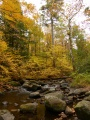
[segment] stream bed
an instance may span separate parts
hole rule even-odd
[[[11,91],[5,93],[1,95],[0,96],[0,108],[1,110],[6,109],[10,111],[15,117],[15,120],[54,120],[57,116],[57,114],[54,114],[50,112],[45,110],[45,106],[44,103],[42,104],[39,99],[37,100],[29,98],[29,96],[30,92],[29,92],[24,89],[22,89],[20,88],[19,90]],[[26,103],[33,102],[35,102],[33,101],[38,102],[39,105],[38,106],[37,113],[35,114],[20,113],[19,111],[20,105]]]
[[[88,115],[88,111],[90,111],[90,89],[88,88],[72,88],[70,87],[68,82],[64,80],[56,80],[54,81],[41,81],[35,82],[37,81],[25,81],[25,83],[21,86],[9,91],[2,93],[0,93],[0,112],[4,110],[6,110],[10,111],[10,115],[14,117],[14,119],[7,119],[9,112],[8,113],[6,119],[1,118],[3,116],[0,116],[0,119],[1,120],[90,120],[90,119],[88,119],[87,114],[90,118],[90,115]],[[32,105],[33,103],[37,104],[38,102],[37,108],[36,108],[34,113],[33,109],[34,110],[31,106],[28,111],[30,112],[30,108],[32,109],[32,112],[30,113],[27,112],[25,110],[22,114],[21,107],[24,103],[24,110],[26,109],[25,106],[26,105],[29,107],[29,105]],[[76,112],[74,108],[78,106],[79,103],[80,105],[80,114]],[[55,112],[50,112],[50,110],[54,111]],[[85,110],[82,109],[84,106]],[[58,106],[61,105],[62,105],[62,107]],[[54,113],[57,112],[59,113]],[[86,114],[86,117],[83,116],[85,116]],[[29,102],[30,104],[28,104]],[[59,108],[59,112],[58,110]],[[82,114],[83,111],[83,115]],[[47,103],[49,104],[46,104]]]

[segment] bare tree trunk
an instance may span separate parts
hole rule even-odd
[[[69,35],[68,33],[69,37],[69,43],[70,55],[71,60],[73,68],[73,71],[75,71],[74,59],[73,52],[72,39],[72,34],[71,23],[71,19],[69,19],[68,23],[69,31]]]
[[[52,41],[52,45],[54,45],[54,38],[53,25],[53,19],[51,14],[51,33]]]

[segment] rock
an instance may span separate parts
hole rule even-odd
[[[6,105],[7,107],[8,103],[7,101],[3,101],[2,103],[5,107]]]
[[[30,86],[28,82],[26,82],[21,86],[24,88],[28,90],[29,92],[31,90],[32,86],[31,84]]]
[[[82,95],[86,93],[87,91],[87,89],[83,88],[78,88],[80,89],[71,90],[69,93],[69,95]]]
[[[73,103],[73,96],[66,96],[65,100],[68,105]]]
[[[37,109],[38,104],[36,103],[29,103],[25,104],[22,104],[20,107],[20,112],[25,113],[29,113],[27,112],[31,113],[35,113]]]
[[[41,87],[40,93],[45,93],[43,92],[49,91],[49,87]]]
[[[65,101],[64,101],[59,98],[62,98],[62,94],[58,92],[53,92],[55,93],[50,93],[46,95],[45,96],[45,104],[46,108],[50,109],[51,111],[60,112],[64,111],[66,107],[66,105]]]
[[[70,106],[67,106],[65,112],[65,114],[70,115],[74,114],[75,112],[75,110],[74,109],[69,107]]]
[[[55,91],[55,87],[50,87],[49,90],[50,92],[54,92]]]
[[[65,89],[64,92],[65,93],[69,93],[70,89],[69,87]]]
[[[61,83],[60,86],[61,89],[68,89],[68,85],[69,87],[68,83]]]
[[[36,91],[41,89],[41,85],[35,84],[37,83],[32,83],[30,84],[29,82],[25,82],[22,87],[26,88],[28,91]]]
[[[11,112],[15,113],[13,112],[19,112],[19,109],[11,109]]]
[[[19,104],[18,103],[14,103],[14,106],[18,106]]]
[[[81,120],[76,117],[74,117],[73,120]]]
[[[12,114],[7,110],[0,110],[0,120],[14,120],[15,117],[12,115],[14,114]]]
[[[62,118],[62,120],[66,119],[64,120],[66,120],[67,116],[64,112],[61,112],[61,114],[59,114],[60,118]]]
[[[46,98],[50,97],[51,96],[58,97],[56,98],[63,99],[64,97],[64,95],[62,91],[57,91],[55,92],[46,94],[45,97]]]
[[[40,93],[38,92],[34,92],[30,93],[29,97],[32,98],[39,98],[40,97]]]
[[[84,88],[81,88],[74,90],[74,94],[77,95],[81,95],[86,93],[88,91]]]
[[[31,90],[32,91],[36,91],[41,89],[41,85],[35,84],[33,84]]]
[[[60,91],[60,85],[58,84],[55,85],[55,90],[58,91]]]
[[[90,95],[86,97],[85,96],[84,100],[90,101]]]
[[[19,82],[22,86],[24,84],[25,80],[23,79],[19,79]]]
[[[46,85],[45,81],[38,81],[38,84],[42,86]]]
[[[0,115],[0,120],[5,120],[1,117]]]
[[[69,94],[68,92],[68,96],[73,96],[74,94],[74,90],[70,89]]]
[[[82,100],[82,101],[78,103],[75,107],[75,110],[78,117],[79,118],[82,120],[90,120],[90,102],[85,100]]]
[[[89,96],[90,95],[90,91],[89,91],[84,94],[87,96]]]
[[[49,86],[48,84],[42,87],[41,88],[41,89],[40,93],[44,93],[46,94],[49,93],[57,91],[56,90],[55,86]]]
[[[50,96],[52,97],[47,97],[49,98],[45,99],[45,104],[46,108],[51,109],[53,111],[57,112],[61,112],[65,110],[66,106],[65,100],[64,102],[63,100],[56,98],[58,97]]]

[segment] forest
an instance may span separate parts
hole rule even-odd
[[[62,0],[61,1],[55,0],[44,0],[45,4],[41,6],[40,11],[38,12],[34,5],[30,3],[24,2],[26,1],[12,0],[0,0],[0,83],[1,85],[6,84],[10,84],[10,82],[15,81],[19,81],[23,79],[45,79],[56,78],[71,77],[72,79],[72,85],[75,86],[89,86],[90,84],[90,36],[86,33],[85,29],[86,29],[90,21],[90,6],[86,7],[87,8],[83,7],[83,0],[76,0],[71,3],[66,3]],[[86,21],[87,25],[83,28],[76,24],[76,20],[75,16],[81,12],[81,10],[86,18]]]
[[[83,3],[87,0],[43,0],[42,4],[39,10],[37,10],[36,6],[23,0],[0,0],[0,120],[90,120],[90,5],[87,6]],[[79,21],[82,20],[82,22]]]

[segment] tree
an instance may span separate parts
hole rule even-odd
[[[1,30],[3,31],[4,35],[4,37],[9,46],[12,47],[12,48],[17,50],[21,48],[21,42],[22,32],[24,29],[24,25],[22,21],[22,12],[20,4],[18,0],[15,0],[13,3],[13,0],[9,0],[9,2],[5,0],[3,0],[3,1],[0,7],[1,9],[2,24],[1,22],[2,29]]]
[[[70,2],[71,3],[67,6],[66,7],[66,12],[65,13],[67,14],[64,14],[65,17],[68,21],[68,30],[69,42],[70,56],[73,67],[74,72],[75,71],[74,60],[73,51],[72,38],[72,21],[75,16],[79,13],[82,7],[83,0],[77,0]]]
[[[32,4],[28,4],[25,2],[21,2],[20,4],[19,0],[15,0],[13,3],[13,0],[8,0],[10,1],[3,0],[1,4],[0,3],[1,15],[0,13],[1,17],[1,22],[0,24],[1,28],[0,28],[4,35],[4,39],[7,43],[9,47],[11,47],[13,51],[18,51],[21,55],[29,57],[31,51],[30,50],[30,44],[32,44],[32,42],[33,42],[35,46],[36,46],[37,40],[38,42],[39,40],[42,35],[41,29],[40,26],[39,27],[37,20],[38,22],[38,17],[39,17],[37,12],[35,8]],[[32,39],[32,34],[34,37],[33,41],[31,40],[29,39]],[[34,50],[36,51],[36,47],[35,48],[34,46]],[[37,53],[35,51],[35,54]],[[23,6],[23,10],[22,8]]]
[[[60,0],[46,0],[45,2],[47,3],[41,7],[42,12],[41,16],[42,15],[44,23],[48,28],[49,24],[51,24],[51,33],[52,41],[52,45],[54,45],[54,22],[57,21],[60,16],[60,11],[62,11],[63,1],[64,0],[58,1]]]
[[[75,67],[76,71],[78,71],[80,66],[82,65],[82,62],[83,60],[86,56],[86,50],[87,52],[86,47],[86,41],[84,35],[85,35],[85,31],[81,29],[78,25],[74,25],[73,27],[72,25],[72,36],[74,48],[73,49],[74,63],[73,63]]]

